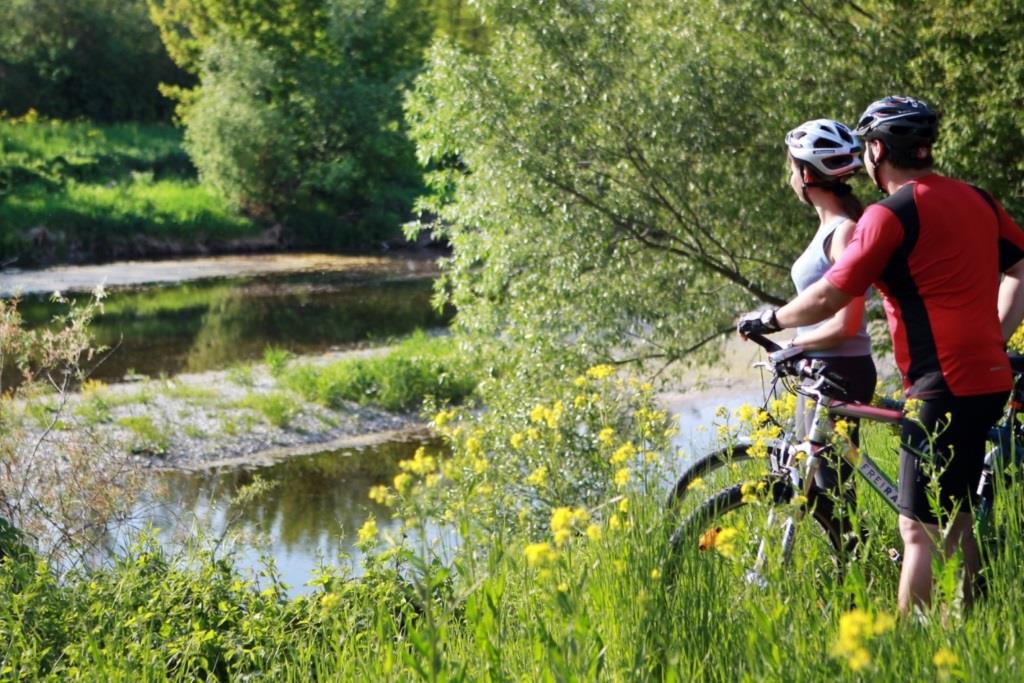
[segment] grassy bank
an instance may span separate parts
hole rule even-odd
[[[332,407],[344,401],[353,401],[394,411],[407,411],[419,408],[425,396],[439,403],[461,403],[471,395],[477,383],[477,376],[460,358],[458,350],[450,337],[431,337],[419,332],[400,343],[386,355],[372,358],[344,360],[325,366],[316,366],[308,364],[286,367],[286,358],[271,351],[265,356],[272,371],[277,374],[281,385],[300,394],[303,398]]]
[[[2,263],[16,257],[19,267],[51,261],[93,260],[166,251],[256,236],[261,229],[199,184],[194,169],[182,149],[180,131],[168,125],[121,124],[104,126],[81,122],[46,121],[30,115],[17,120],[0,119],[0,251]]]
[[[313,593],[289,601],[269,570],[261,577],[241,577],[228,562],[209,553],[171,558],[151,545],[138,546],[114,567],[57,580],[29,560],[6,560],[0,569],[0,625],[9,644],[0,656],[0,671],[5,678],[179,679],[244,677],[259,680],[663,680],[670,681],[1019,680],[1024,673],[1019,606],[1024,594],[1017,575],[1024,560],[1024,499],[1017,490],[1000,498],[999,518],[1006,540],[988,570],[990,594],[968,615],[960,607],[954,591],[955,563],[941,567],[937,606],[918,621],[894,619],[895,568],[881,550],[895,541],[895,519],[871,498],[861,502],[869,524],[879,530],[869,553],[848,563],[844,577],[835,581],[817,553],[798,554],[794,567],[768,569],[766,587],[742,580],[746,565],[735,560],[725,543],[706,553],[692,548],[668,562],[666,540],[673,523],[662,508],[660,492],[674,455],[665,450],[666,417],[655,408],[648,388],[617,382],[604,368],[513,408],[495,407],[484,416],[442,412],[436,422],[456,451],[450,461],[422,452],[402,465],[393,485],[370,492],[374,499],[389,502],[412,534],[381,538],[371,520],[359,533],[369,558],[359,580],[326,572],[311,578]],[[426,525],[448,523],[464,535],[461,552],[411,541]],[[878,430],[865,436],[873,445],[891,445],[892,434]]]

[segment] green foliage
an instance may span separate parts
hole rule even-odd
[[[160,455],[166,452],[170,439],[170,435],[166,429],[157,423],[150,417],[146,415],[125,416],[117,420],[118,425],[127,429],[133,436],[132,442],[130,446],[132,452]]]
[[[384,356],[339,361],[323,367],[300,365],[288,368],[280,380],[286,387],[296,391],[308,400],[317,401],[329,406],[336,406],[346,400],[381,407],[385,409],[406,411],[416,409],[429,397],[440,403],[465,401],[473,392],[479,379],[471,366],[461,359],[458,349],[451,339],[446,337],[430,337],[418,332]]]
[[[284,374],[289,363],[294,360],[296,355],[284,349],[273,347],[267,347],[264,352],[263,361],[267,366],[270,373],[273,377],[279,377]]]
[[[780,303],[792,296],[788,268],[813,231],[814,219],[785,185],[783,134],[805,119],[827,116],[853,122],[869,101],[896,91],[925,97],[950,114],[940,144],[939,157],[968,178],[1017,193],[1016,180],[1001,180],[1022,155],[1019,111],[1011,113],[1021,78],[1010,64],[1018,47],[1013,37],[1017,3],[986,3],[966,9],[954,2],[931,7],[892,2],[794,4],[781,2],[591,3],[558,0],[541,5],[485,0],[477,6],[494,33],[487,52],[479,55],[438,43],[406,109],[421,162],[429,166],[431,195],[420,207],[437,220],[428,227],[455,247],[440,289],[457,306],[462,329],[473,332],[477,346],[500,346],[500,355],[558,360],[567,339],[586,358],[689,360],[732,327],[736,314],[762,302]],[[973,37],[990,41],[979,50]],[[877,196],[864,184],[865,198]]]
[[[297,242],[346,247],[366,246],[396,233],[398,225],[408,217],[413,198],[421,189],[420,174],[402,122],[401,93],[420,64],[420,53],[430,36],[431,23],[421,3],[408,0],[393,2],[299,0],[287,3],[248,2],[154,3],[154,13],[170,46],[183,65],[198,70],[201,85],[182,96],[180,115],[186,127],[186,146],[202,177],[223,196],[249,213],[285,222]]]
[[[181,148],[181,133],[166,125],[121,124],[106,126],[83,123],[67,123],[30,116],[14,120],[0,120],[0,246],[6,263],[8,255],[16,255],[21,266],[73,257],[101,258],[147,251],[146,240],[176,240],[189,244],[253,235],[257,228],[196,182],[194,169]]]
[[[311,576],[307,594],[289,599],[271,567],[249,579],[233,568],[232,557],[193,548],[172,557],[145,538],[112,565],[57,577],[24,551],[0,562],[0,626],[7,644],[0,656],[0,676],[14,680],[35,678],[345,680],[688,680],[905,681],[909,670],[934,680],[1019,680],[1024,671],[1009,642],[1020,632],[1020,565],[1024,558],[1020,489],[1000,491],[997,513],[1005,540],[986,568],[990,593],[967,615],[949,593],[920,620],[893,620],[897,570],[883,550],[897,539],[894,516],[876,496],[860,502],[872,525],[871,551],[850,561],[840,582],[817,581],[826,558],[817,553],[796,555],[792,566],[768,565],[763,587],[743,579],[748,566],[729,557],[725,546],[703,552],[687,547],[670,562],[667,543],[675,518],[664,513],[661,487],[674,467],[664,456],[667,423],[644,385],[601,368],[581,376],[562,375],[485,415],[445,410],[436,423],[456,450],[449,460],[422,450],[402,463],[392,486],[374,488],[372,498],[390,503],[404,523],[402,534],[381,533],[372,517],[359,531],[359,549],[367,555],[358,578],[326,569]],[[458,547],[431,543],[423,532],[442,520],[462,535]],[[891,438],[884,431],[865,430],[870,447],[883,446]],[[625,442],[636,448],[624,462],[612,463]],[[796,524],[797,538],[811,531],[807,517]],[[626,467],[633,476],[617,484],[616,473]],[[578,466],[590,473],[577,481]]]
[[[1019,220],[1024,211],[1024,159],[1020,147],[1021,132],[1024,128],[1024,112],[1020,106],[1021,95],[1024,90],[1024,47],[1017,38],[1019,28],[1024,22],[1024,4],[1018,0],[989,0],[967,3],[944,0],[928,4],[920,19],[920,53],[913,64],[916,86],[925,88],[942,112],[941,141],[937,151],[937,161],[940,167],[977,183],[993,192]]]
[[[160,82],[187,84],[186,74],[174,66],[161,43],[159,33],[147,15],[145,0],[9,0],[0,5],[0,72],[4,81],[0,93],[0,110],[18,116],[31,109],[56,118],[88,118],[99,122],[169,119],[173,104],[159,94],[157,87]]]
[[[243,399],[242,405],[255,410],[261,414],[270,425],[280,428],[285,428],[299,412],[300,408],[294,399],[288,392],[275,391],[267,393],[251,393]]]
[[[98,288],[91,299],[76,304],[54,293],[53,301],[61,306],[45,328],[31,329],[24,324],[17,299],[0,299],[0,431],[0,467],[5,472],[0,482],[0,535],[6,536],[0,543],[9,542],[8,526],[15,528],[51,560],[69,567],[92,555],[114,519],[121,518],[134,506],[137,483],[123,459],[111,456],[117,446],[114,441],[91,427],[110,418],[110,404],[105,394],[85,379],[100,350],[90,337],[88,326],[102,306],[103,290]],[[74,430],[55,436],[56,431],[65,430],[71,388],[84,385],[87,397],[78,405],[86,419]]]

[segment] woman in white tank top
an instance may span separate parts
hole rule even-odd
[[[841,123],[827,119],[817,119],[805,123],[790,131],[785,138],[790,170],[790,185],[799,200],[815,208],[819,221],[818,228],[805,250],[793,264],[791,274],[798,293],[819,280],[843,252],[851,239],[863,208],[846,182],[861,166],[859,140]],[[873,397],[876,379],[876,369],[871,356],[864,312],[864,296],[855,299],[829,319],[816,325],[799,328],[792,343],[808,349],[813,357],[820,359],[850,382],[849,399],[868,402]],[[818,479],[818,485],[828,489],[834,486],[837,473],[829,468]],[[846,462],[841,462],[842,468],[838,474],[845,481],[853,476]],[[800,411],[797,418],[805,422],[809,418]]]

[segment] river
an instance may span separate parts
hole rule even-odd
[[[423,328],[444,326],[449,316],[435,311],[430,302],[435,267],[430,260],[394,258],[350,258],[316,254],[219,258],[0,272],[0,296],[22,291],[21,309],[28,324],[42,327],[61,307],[48,299],[54,289],[79,299],[100,283],[109,290],[103,312],[93,325],[96,341],[112,350],[93,376],[110,382],[141,375],[155,376],[220,369],[260,358],[268,346],[305,354],[370,345]],[[154,486],[138,505],[138,523],[156,526],[166,547],[175,547],[199,530],[210,540],[230,534],[237,539],[232,548],[241,566],[255,571],[268,556],[293,594],[304,592],[316,566],[347,557],[358,572],[359,551],[354,546],[355,533],[370,514],[375,516],[382,531],[395,530],[386,510],[368,499],[369,487],[391,481],[399,460],[409,458],[422,441],[399,441],[293,458],[267,466],[223,467],[197,472],[167,471],[156,473]],[[678,418],[680,430],[675,447],[696,454],[711,444],[714,411],[720,404],[732,409],[758,392],[755,387],[728,383],[715,389],[665,397],[665,404]],[[269,488],[242,504],[236,494],[259,477]],[[432,528],[432,541],[446,537],[444,530]],[[114,542],[122,546],[129,536],[122,533]]]

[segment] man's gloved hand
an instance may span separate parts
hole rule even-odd
[[[748,313],[742,316],[737,326],[737,330],[740,335],[745,338],[752,334],[768,334],[779,331],[782,329],[778,322],[776,315],[776,309],[767,309],[767,310]]]

